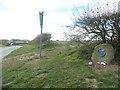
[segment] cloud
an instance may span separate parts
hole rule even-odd
[[[0,19],[0,23],[2,26],[0,28],[1,29],[0,38],[6,38],[10,39],[15,38],[27,39],[27,38],[31,40],[32,39],[38,34],[40,34],[39,13],[38,15],[38,12],[44,10],[44,26],[43,28],[44,32],[51,32],[49,33],[53,34],[53,39],[58,39],[63,35],[59,34],[63,32],[62,31],[61,25],[62,25],[70,22],[68,20],[69,16],[67,11],[66,14],[63,10],[63,12],[55,11],[57,9],[64,8],[62,7],[67,7],[66,5],[70,6],[70,4],[64,3],[59,1],[59,3],[55,4],[58,1],[54,0],[54,2],[46,0],[43,0],[41,3],[41,0],[8,0],[4,0],[3,3],[11,10],[7,11],[2,11],[0,12],[1,16]],[[47,6],[46,2],[50,3]]]
[[[96,0],[0,0],[0,31],[0,39],[6,38],[7,39],[18,38],[23,39],[27,39],[31,40],[39,34],[40,34],[40,30],[39,15],[39,11],[44,11],[44,19],[43,23],[44,27],[43,28],[43,32],[49,32],[51,33],[54,40],[58,39],[62,39],[63,38],[63,34],[66,29],[66,28],[60,26],[63,26],[68,25],[72,22],[71,19],[74,12],[75,14],[75,8],[73,7],[80,7],[85,6],[90,2]]]
[[[0,3],[0,10],[8,10],[8,7],[7,9],[3,3]]]

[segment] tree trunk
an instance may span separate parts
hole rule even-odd
[[[105,38],[106,35],[105,30],[103,30],[102,35],[102,39],[103,43],[106,43],[106,36]]]
[[[118,38],[118,44],[120,44],[120,28],[118,26],[118,36],[117,34]]]
[[[120,30],[119,23],[119,19],[120,15],[118,13],[116,20],[116,26],[117,32],[118,44],[120,44]]]
[[[106,38],[104,36],[102,41],[104,42],[102,43],[106,43]]]

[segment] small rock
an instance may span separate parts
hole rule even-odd
[[[99,63],[102,65],[106,65],[107,64],[103,62]]]
[[[92,62],[87,63],[90,65],[92,65]]]
[[[99,62],[97,62],[97,64],[102,64]]]

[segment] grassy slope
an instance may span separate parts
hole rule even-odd
[[[67,45],[59,45],[55,44],[49,46],[51,47],[45,46],[43,51],[42,54],[43,58],[39,59],[39,53],[38,46],[30,45],[26,45],[22,48],[17,50],[14,52],[9,56],[3,60],[3,87],[8,87],[21,88],[19,87],[25,88],[29,87],[30,88],[44,87],[45,88],[51,88],[58,87],[56,88],[70,87],[74,88],[75,87],[85,88],[92,87],[97,88],[97,87],[101,88],[110,87],[110,88],[119,86],[118,85],[118,71],[116,70],[99,71],[99,72],[87,64],[87,61],[83,60],[78,58],[78,53],[77,53],[75,48],[72,48]]]

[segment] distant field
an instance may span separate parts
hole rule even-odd
[[[118,78],[119,80],[118,71],[118,67],[115,65],[109,65],[104,67],[94,68],[93,67],[88,65],[88,61],[81,58],[79,58],[79,53],[78,53],[76,48],[75,47],[71,47],[70,43],[61,43],[56,42],[52,43],[43,47],[42,54],[42,58],[39,57],[39,45],[25,45],[21,48],[15,51],[8,56],[3,60],[3,76],[2,74],[3,80],[3,88],[117,88],[119,83]]]
[[[3,47],[2,43],[1,45],[0,43],[0,47]]]
[[[6,47],[6,45],[4,45],[0,44],[0,47]]]

